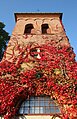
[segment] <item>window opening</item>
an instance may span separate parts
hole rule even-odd
[[[33,28],[34,28],[33,25],[34,24],[27,24],[25,27],[24,35],[26,32],[26,34],[30,34]]]
[[[47,29],[49,29],[49,28],[48,24],[42,24],[42,34],[47,34]]]
[[[34,48],[32,49],[31,50],[31,56],[38,59],[41,59],[41,54],[40,56],[41,51],[40,48]]]
[[[21,105],[20,109],[19,110],[19,114],[59,114],[60,113],[59,106],[55,103],[53,99],[52,100],[49,96],[43,97],[44,96],[40,97],[30,97],[30,99],[25,100]]]

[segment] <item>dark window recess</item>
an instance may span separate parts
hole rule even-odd
[[[24,35],[25,34],[31,34],[31,30],[34,28],[33,25],[34,24],[27,24],[25,27]]]
[[[19,114],[60,114],[60,111],[59,106],[54,102],[56,101],[52,99],[48,96],[43,97],[45,96],[43,96],[39,96],[41,97],[30,97],[30,99],[25,100],[21,105],[20,109],[19,110]]]
[[[41,52],[40,48],[35,48],[31,49],[30,53],[32,57],[39,59],[41,59],[40,52],[41,54]]]
[[[41,28],[42,26],[42,34],[47,34],[47,29],[49,29],[49,28],[48,24],[42,24]]]

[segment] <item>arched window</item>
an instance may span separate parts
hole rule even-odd
[[[60,112],[58,105],[55,103],[55,101],[48,96],[45,97],[43,96],[39,97],[30,97],[30,99],[25,100],[21,105],[20,109],[19,110],[19,114],[59,114]]]
[[[32,48],[30,52],[31,56],[38,59],[41,59],[40,52],[41,54],[41,51],[39,47],[35,48]]]
[[[48,24],[42,24],[41,29],[42,27],[42,34],[47,34],[48,32],[49,27]]]
[[[33,25],[34,24],[27,24],[25,27],[24,35],[25,34],[31,34],[32,29],[34,28]]]

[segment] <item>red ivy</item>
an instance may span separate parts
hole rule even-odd
[[[32,95],[38,95],[45,94],[50,96],[56,99],[61,108],[61,115],[62,119],[66,119],[71,118],[69,119],[74,119],[74,117],[77,117],[77,63],[75,60],[75,55],[71,47],[65,47],[67,46],[61,47],[55,47],[49,44],[45,45],[41,45],[39,48],[40,48],[40,52],[37,54],[39,54],[41,58],[39,59],[34,57],[30,58],[31,53],[32,51],[30,46],[29,46],[25,49],[20,49],[20,47],[17,48],[20,50],[21,50],[21,52],[17,59],[14,58],[14,62],[12,62],[12,63],[6,60],[2,61],[0,64],[0,115],[4,115],[4,119],[9,119],[15,115],[16,115],[20,105],[20,99],[24,100],[25,99]],[[25,63],[25,65],[30,62],[34,64],[34,67],[30,68],[31,69],[26,70],[22,68],[22,64]],[[32,56],[33,56],[37,53],[33,51]],[[25,51],[27,52],[25,57]],[[38,48],[38,45],[37,46],[34,48]]]

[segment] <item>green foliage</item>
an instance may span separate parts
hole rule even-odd
[[[9,32],[7,32],[4,30],[5,26],[5,24],[1,22],[0,23],[0,61],[2,59],[4,51],[5,51],[8,41],[9,41],[10,37],[8,33]]]

